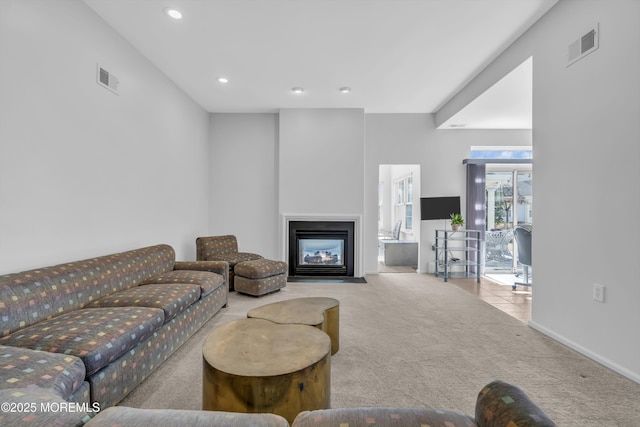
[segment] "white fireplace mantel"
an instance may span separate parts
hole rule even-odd
[[[282,260],[287,260],[289,251],[288,245],[289,243],[289,221],[354,221],[354,277],[363,277],[364,254],[363,249],[363,234],[362,230],[363,224],[362,215],[356,214],[281,214],[281,239],[280,244]]]

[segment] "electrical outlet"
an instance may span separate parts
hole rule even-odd
[[[600,284],[594,283],[593,288],[593,299],[596,301],[604,303],[604,300],[605,286]]]

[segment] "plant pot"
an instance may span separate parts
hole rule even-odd
[[[452,230],[455,231],[459,230],[461,226],[460,224],[452,224]]]

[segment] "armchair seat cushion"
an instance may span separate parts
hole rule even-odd
[[[63,399],[67,399],[71,394],[82,386],[85,378],[85,367],[81,360],[74,356],[0,345],[0,371],[2,375],[2,381],[0,381],[0,389],[17,388],[44,388],[50,390]]]
[[[206,271],[175,270],[147,280],[142,283],[142,285],[153,284],[185,284],[198,285],[200,288],[200,298],[210,294],[212,292],[219,287],[225,285],[225,280],[222,275]],[[165,319],[166,323],[169,319]]]
[[[217,254],[211,258],[216,260],[229,262],[230,269],[240,263],[248,261],[263,259],[261,255],[245,252],[236,252],[234,253],[229,253]]]
[[[89,307],[149,307],[162,309],[164,313],[164,323],[169,321],[199,299],[201,290],[199,285],[171,284],[150,284],[148,285],[142,285],[122,291],[100,299],[92,303]]]
[[[0,344],[78,356],[84,363],[87,377],[91,375],[112,362],[154,333],[165,322],[163,309],[142,307],[115,307],[113,308],[90,308],[73,311],[35,324],[0,339]]]

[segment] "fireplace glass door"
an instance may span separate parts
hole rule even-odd
[[[298,241],[299,245],[298,251],[299,259],[298,261],[299,265],[321,265],[344,266],[344,240],[340,239],[307,239],[303,238]]]

